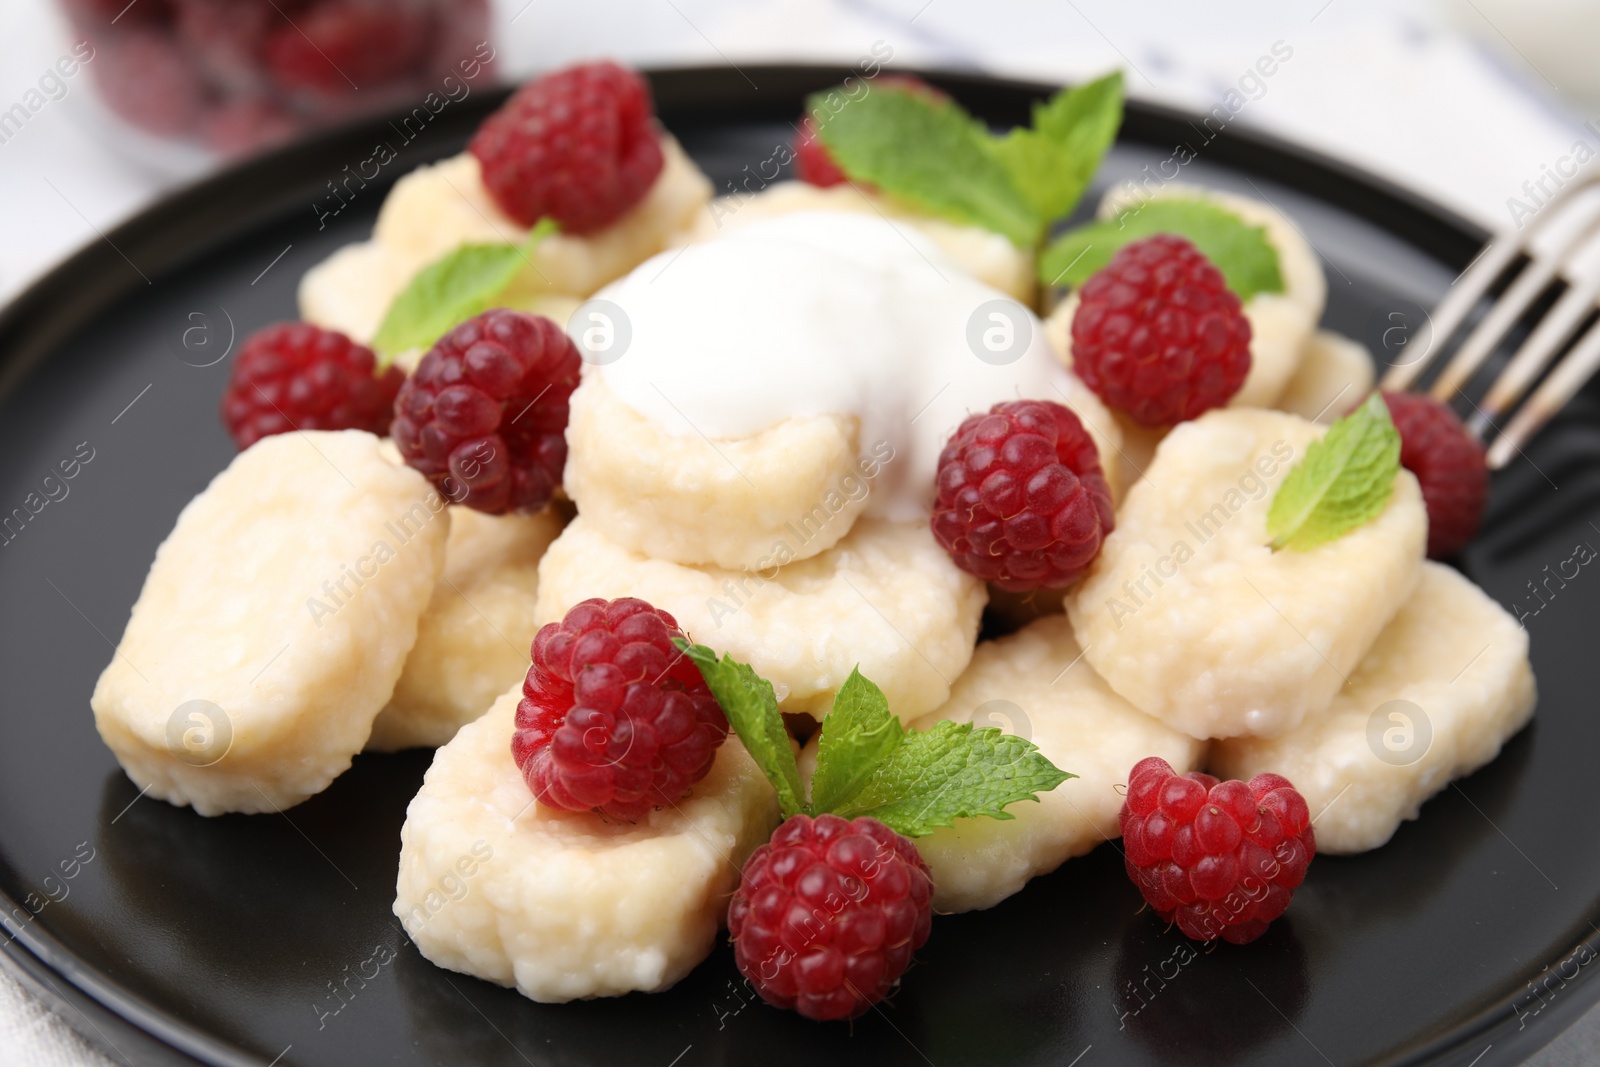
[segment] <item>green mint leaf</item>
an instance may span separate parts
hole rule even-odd
[[[1201,199],[1163,197],[1148,200],[1108,220],[1099,221],[1065,232],[1046,248],[1039,260],[1039,280],[1046,285],[1079,287],[1108,263],[1116,251],[1128,243],[1160,233],[1173,233],[1188,239],[1218,267],[1230,288],[1245,302],[1259,292],[1281,292],[1285,289],[1277,252],[1269,240],[1264,227],[1251,225],[1221,206]]]
[[[853,180],[865,182],[929,214],[1000,232],[1021,248],[1031,248],[1039,241],[1045,221],[1017,188],[1008,169],[993,152],[989,131],[953,102],[896,86],[881,86],[830,111],[827,100],[836,93],[818,93],[807,99],[807,112],[818,117],[820,139],[841,169]]]
[[[821,726],[816,768],[811,781],[812,810],[816,813],[830,812],[847,803],[860,792],[876,768],[903,739],[905,732],[897,717],[890,711],[886,697],[876,685],[861,675],[857,667],[835,696],[832,707]]]
[[[805,811],[804,788],[772,685],[747,665],[724,655],[720,660],[712,649],[678,638],[673,643],[695,663],[746,749],[776,789],[784,818]]]
[[[1031,128],[1019,127],[993,141],[991,148],[1010,173],[1014,183],[1042,220],[1055,220],[1071,213],[1087,188],[1120,127],[1123,109],[1123,81],[1119,71],[1083,85],[1058,92],[1046,102],[1034,105]]]
[[[1046,792],[1074,776],[1055,767],[1030,741],[992,728],[975,729],[972,724],[941,721],[925,732],[910,731],[873,773],[863,788],[837,814],[849,818],[866,815],[879,819],[899,833],[909,837],[925,836],[937,827],[952,825],[955,819],[985,816],[1001,820],[1015,818],[1004,810],[1007,805]]]
[[[417,272],[392,302],[372,342],[382,370],[400,353],[415,348],[427,348],[457,324],[494,306],[497,298],[510,285],[524,267],[537,244],[558,228],[553,220],[541,219],[521,244],[463,244]]]
[[[1265,523],[1273,548],[1309,549],[1337,538],[1379,516],[1390,499],[1400,464],[1401,439],[1382,397],[1375,391],[1357,410],[1334,423],[1322,438],[1310,444],[1302,461],[1291,470],[1274,495]]]

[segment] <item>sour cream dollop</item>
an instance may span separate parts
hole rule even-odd
[[[866,514],[904,521],[927,517],[939,454],[963,418],[1006,400],[1033,398],[1062,402],[1082,387],[1055,361],[1036,315],[1010,297],[973,279],[914,229],[877,216],[805,211],[753,223],[705,243],[661,253],[597,294],[624,312],[631,337],[625,352],[598,369],[613,394],[666,432],[718,439],[745,438],[797,415],[848,414],[860,420],[859,449],[864,457],[886,442],[894,449]]]

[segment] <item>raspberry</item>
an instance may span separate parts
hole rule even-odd
[[[169,0],[143,0],[130,4],[128,0],[67,0],[64,7],[81,29],[92,31],[110,29],[115,31],[139,25],[160,25],[171,21],[172,13]]]
[[[396,366],[376,375],[374,352],[339,333],[296,321],[268,326],[248,338],[237,355],[221,407],[223,421],[241,451],[263,437],[293,430],[358,429],[385,435],[393,416],[393,405],[405,376]]]
[[[1127,244],[1080,289],[1081,304],[1072,322],[1073,369],[1105,402],[1146,426],[1169,426],[1225,404],[1241,387],[1251,367],[1251,329],[1237,296],[1228,289],[1220,271],[1191,243],[1177,235],[1161,234]]]
[[[505,213],[527,227],[548,215],[567,233],[581,234],[593,232],[613,223],[643,198],[664,166],[649,87],[640,76],[608,61],[570,67],[527,83],[481,125],[469,144],[469,151],[481,161],[484,184]]]
[[[814,818],[799,814],[784,822],[744,865],[740,885],[729,906],[728,923],[739,969],[768,1003],[816,1020],[852,1019],[864,1013],[893,989],[910,963],[911,954],[927,941],[931,924],[932,879],[914,844],[878,820],[865,816],[850,820],[828,813]]]
[[[1126,870],[1152,909],[1191,938],[1206,942],[1218,937],[1238,945],[1254,940],[1287,908],[1315,853],[1315,838],[1306,801],[1285,777],[1267,773],[1256,775],[1247,783],[1194,772],[1179,776],[1165,760],[1151,756],[1134,765],[1120,815]]]
[[[1022,400],[997,404],[986,414],[971,416],[963,422],[939,456],[932,533],[961,569],[1011,591],[1064,587],[1078,579],[1091,563],[1114,526],[1113,507],[1094,443],[1073,411],[1055,402]]]
[[[1428,556],[1441,559],[1454,555],[1469,542],[1477,530],[1487,501],[1489,477],[1483,447],[1468,431],[1450,408],[1428,397],[1413,394],[1384,392],[1383,397],[1401,437],[1401,464],[1418,478],[1428,517]]]
[[[258,97],[245,97],[223,103],[207,113],[201,123],[206,143],[221,155],[232,158],[242,157],[289,140],[299,127],[291,116],[269,100]]]
[[[396,401],[392,437],[408,463],[429,478],[449,499],[485,512],[536,511],[547,505],[560,482],[566,458],[565,432],[569,399],[578,382],[581,360],[566,332],[549,319],[497,308],[461,323],[437,342],[404,385]]]
[[[795,172],[798,179],[820,187],[826,187],[844,183],[848,180],[820,139],[815,114],[807,114],[802,119],[794,141]],[[949,100],[947,95],[916,76],[884,74],[877,81],[878,88],[909,92],[935,102]]]
[[[560,623],[545,624],[535,637],[512,742],[512,754],[533,794],[546,805],[572,811],[596,810],[615,819],[636,820],[655,806],[673,804],[691,785],[705,777],[729,728],[726,718],[695,665],[674,647],[671,639],[684,636],[672,616],[637,598],[613,600],[591,599],[574,606]]]
[[[377,0],[337,0],[319,5],[290,22],[281,19],[265,43],[266,65],[278,83],[286,88],[325,94],[342,94],[379,87],[415,69],[425,57],[433,27],[427,12]]]
[[[176,0],[178,38],[191,61],[209,82],[228,93],[261,94],[267,89],[267,81],[261,68],[261,55],[270,27],[283,24],[284,19],[268,0]]]
[[[177,136],[189,132],[197,122],[206,100],[205,89],[189,62],[169,34],[138,27],[108,42],[91,65],[101,90],[101,97],[110,109],[132,125],[160,136]]]

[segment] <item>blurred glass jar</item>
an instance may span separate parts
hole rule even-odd
[[[430,91],[440,91],[445,77],[469,78],[476,87],[492,82],[488,0],[132,0],[60,0],[77,33],[88,38],[96,50],[92,69],[103,103],[119,120],[183,153],[201,150],[230,158],[247,155],[313,129],[364,114],[416,103]],[[147,141],[136,133],[131,142]]]

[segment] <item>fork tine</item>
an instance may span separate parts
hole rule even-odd
[[[1500,435],[1489,446],[1487,460],[1490,469],[1499,469],[1505,466],[1515,454],[1519,454],[1523,445],[1581,389],[1600,367],[1600,323],[1586,331],[1580,340],[1537,389],[1529,401],[1516,414]]]
[[[1443,344],[1459,327],[1496,279],[1511,265],[1522,252],[1521,241],[1508,236],[1490,243],[1474,262],[1468,266],[1437,306],[1428,323],[1427,345],[1422,356],[1414,362],[1395,364],[1385,374],[1380,388],[1390,391],[1404,391],[1420,376],[1443,349]]]
[[[1595,298],[1600,295],[1600,274],[1593,274],[1573,284],[1529,336],[1493,384],[1480,407],[1484,416],[1497,417],[1514,406],[1542,371],[1559,352],[1585,317],[1595,309]]]
[[[1436,400],[1447,401],[1455,395],[1557,276],[1575,246],[1592,235],[1600,218],[1593,218],[1565,233],[1549,254],[1536,257],[1522,272],[1463,343],[1429,392]]]

